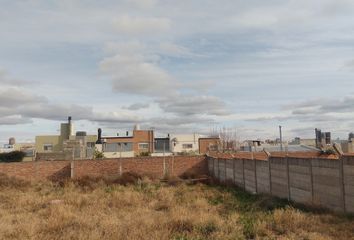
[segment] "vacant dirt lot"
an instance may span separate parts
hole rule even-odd
[[[190,185],[173,181],[165,183],[154,182],[147,179],[137,180],[133,178],[126,181],[117,180],[105,181],[97,179],[85,179],[80,181],[57,184],[48,182],[31,184],[0,176],[0,239],[137,239],[278,239],[354,239],[354,220],[347,216],[340,216],[320,211],[310,211],[300,210],[290,206],[286,202],[263,196],[256,197],[234,189],[201,184]]]

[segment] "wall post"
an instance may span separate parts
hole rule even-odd
[[[226,167],[227,163],[227,161],[228,160],[224,159],[224,163],[225,173],[225,185],[227,182],[227,165]]]
[[[172,158],[171,169],[171,175],[174,176],[174,154],[172,154]],[[214,162],[213,163],[214,165]]]
[[[344,161],[343,156],[339,156],[339,171],[340,183],[340,187],[342,202],[342,207],[344,212],[346,212],[345,190],[344,175]]]
[[[258,193],[258,189],[257,174],[257,162],[256,157],[255,159],[253,155],[252,158],[253,156],[254,168],[255,182],[255,190],[256,194]]]
[[[287,180],[288,196],[288,201],[292,200],[291,199],[290,185],[290,181],[289,166],[289,160],[288,155],[287,153],[285,160],[286,160],[286,164]]]
[[[70,166],[70,171],[71,169],[70,175],[72,180],[75,176],[74,171],[74,160],[72,160]]]
[[[218,175],[217,179],[221,182],[220,175],[220,171],[219,164],[220,160],[218,157],[217,164],[217,171]]]
[[[39,162],[38,161],[34,161],[35,176],[35,179],[38,180],[39,178],[38,170],[38,166]]]
[[[243,158],[242,161],[242,171],[243,183],[243,187],[245,191],[246,189],[245,174],[244,160]]]
[[[119,176],[121,177],[123,172],[122,165],[122,160],[123,159],[119,158]]]
[[[271,196],[272,194],[272,181],[271,166],[271,159],[269,156],[268,160],[268,164],[269,176],[269,190]]]
[[[312,159],[310,159],[310,174],[311,188],[311,192],[312,204],[316,203],[313,201],[315,201],[314,196],[314,188],[313,173],[313,168]]]
[[[235,169],[235,159],[234,158],[232,159],[233,163],[233,184],[236,185]]]

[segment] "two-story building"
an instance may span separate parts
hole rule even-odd
[[[101,148],[103,153],[106,158],[132,157],[146,154],[150,154],[154,152],[154,130],[140,130],[139,126],[135,126],[134,131],[127,131],[122,134],[118,133],[117,136],[103,136],[97,141],[103,143]],[[98,150],[101,147],[97,146]]]

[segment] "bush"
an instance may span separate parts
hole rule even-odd
[[[96,148],[93,155],[94,159],[101,159],[105,158],[104,153],[100,151],[99,152]]]
[[[144,157],[151,156],[151,153],[149,152],[141,152],[139,156]]]
[[[335,155],[336,153],[336,152],[333,148],[329,148],[325,150],[323,150],[322,149],[321,154],[328,155]]]
[[[25,153],[21,151],[11,151],[13,152],[5,153],[0,153],[0,162],[21,162],[25,156]]]

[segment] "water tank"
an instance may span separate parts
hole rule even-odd
[[[16,141],[14,137],[10,137],[12,138],[9,138],[9,145],[15,145]]]
[[[351,141],[349,140],[354,139],[354,133],[352,132],[350,133],[349,134],[348,140]]]
[[[81,136],[82,137],[87,136],[87,133],[84,131],[77,131],[76,134],[76,136]]]

